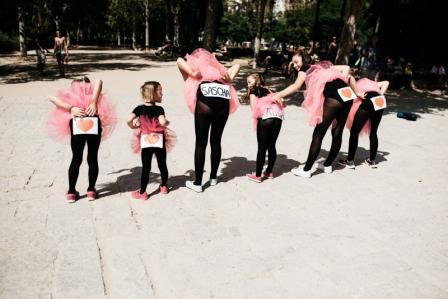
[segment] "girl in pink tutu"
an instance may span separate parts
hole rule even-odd
[[[212,186],[217,184],[217,172],[221,157],[221,140],[223,131],[229,115],[229,113],[233,113],[239,106],[239,101],[235,90],[231,83],[239,71],[239,65],[235,65],[227,69],[220,63],[216,59],[212,54],[203,49],[196,49],[192,54],[186,56],[186,61],[180,57],[176,62],[185,82],[184,96],[188,107],[194,115],[196,140],[195,147],[195,181],[186,181],[186,187],[197,192],[203,192],[202,181],[205,159],[205,153],[210,129],[211,162],[210,183]]]
[[[95,187],[99,171],[98,164],[98,152],[101,140],[106,139],[111,133],[116,123],[116,115],[114,106],[108,101],[105,95],[101,93],[102,89],[102,80],[98,80],[94,86],[86,76],[82,79],[74,80],[69,88],[58,92],[56,97],[48,98],[57,107],[52,113],[48,122],[53,137],[57,140],[61,140],[61,137],[70,136],[71,140],[72,158],[68,173],[69,181],[69,188],[66,194],[66,198],[67,202],[72,203],[78,199],[79,195],[75,188],[79,173],[79,168],[83,159],[83,152],[86,142],[88,149],[87,160],[89,167],[88,178],[89,176],[89,185],[87,189],[87,198],[90,202],[98,197]]]
[[[311,169],[320,151],[323,138],[327,130],[333,122],[331,148],[327,158],[322,167],[325,173],[332,173],[332,163],[336,157],[341,147],[342,135],[344,126],[353,101],[357,96],[364,97],[357,92],[355,79],[349,73],[349,66],[335,65],[328,61],[324,61],[314,65],[310,65],[311,60],[304,52],[303,54],[294,56],[293,61],[296,68],[299,72],[296,81],[291,85],[282,91],[276,94],[275,98],[279,100],[283,97],[290,95],[299,90],[305,82],[307,88],[304,101],[302,104],[309,114],[309,124],[315,127],[313,134],[308,156],[304,168],[294,168],[291,172],[295,175],[307,178],[311,178]]]
[[[159,189],[161,194],[167,194],[169,191],[167,184],[168,178],[168,171],[166,161],[167,150],[171,150],[176,141],[174,132],[167,128],[170,122],[166,119],[164,109],[156,103],[161,103],[163,95],[162,92],[162,87],[159,82],[153,81],[147,81],[141,87],[141,93],[144,103],[136,107],[127,119],[128,126],[132,129],[138,129],[135,135],[136,139],[133,145],[134,152],[141,152],[142,169],[140,189],[132,192],[131,196],[136,199],[148,200],[148,195],[146,191],[151,169],[151,161],[154,154],[156,157],[161,176],[161,182]]]
[[[251,173],[246,175],[248,179],[258,183],[262,182],[263,178],[273,179],[273,170],[277,156],[276,147],[276,142],[279,135],[284,117],[283,105],[280,104],[273,98],[274,94],[266,87],[262,76],[258,74],[252,74],[247,77],[248,90],[247,95],[249,98],[252,111],[252,117],[254,128],[256,127],[258,147],[256,163],[256,169],[255,173]],[[266,151],[268,151],[268,164],[266,169],[262,176],[262,171],[266,157]]]
[[[339,160],[338,164],[345,166],[350,169],[355,169],[354,159],[358,145],[358,141],[359,135],[369,135],[370,143],[370,157],[365,160],[365,163],[372,168],[378,167],[375,161],[378,147],[378,139],[377,132],[382,116],[383,112],[387,105],[384,95],[388,88],[390,82],[386,81],[376,82],[366,78],[364,78],[357,81],[356,85],[359,93],[364,94],[365,98],[364,100],[360,99],[355,100],[351,109],[345,126],[350,130],[349,150],[347,159]]]

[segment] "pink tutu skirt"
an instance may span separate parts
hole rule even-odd
[[[93,84],[81,82],[73,82],[70,88],[58,91],[57,97],[64,102],[83,109],[86,110],[91,101],[94,88]],[[71,135],[69,124],[72,117],[70,113],[64,109],[56,107],[50,114],[47,123],[49,134],[54,140],[58,141]],[[101,94],[97,104],[98,115],[101,122],[102,132],[101,136],[103,140],[108,138],[112,132],[117,122],[117,118],[114,105],[108,101],[107,97],[103,94]]]
[[[159,123],[158,118],[149,118],[141,115],[139,119],[140,123],[140,127],[141,128],[134,130],[133,137],[131,140],[131,147],[133,152],[137,154],[141,152],[140,138],[142,134],[158,133],[162,133],[164,136],[164,140],[166,151],[169,152],[173,149],[177,142],[177,136],[175,132],[171,129],[162,127]]]
[[[256,103],[254,107],[250,107],[252,108],[252,120],[253,128],[256,129],[259,117],[260,118],[262,118],[263,114],[265,113],[266,109],[272,109],[273,112],[278,115],[284,115],[284,109],[273,97],[277,94],[275,93],[271,93],[266,96],[261,98],[258,98]]]
[[[377,82],[371,80],[366,78],[364,78],[357,81],[356,84],[359,93],[363,94],[367,92],[372,91],[380,93],[380,90],[378,86]],[[350,130],[352,126],[356,113],[362,103],[362,100],[358,98],[354,102],[348,115],[346,123],[346,127]],[[359,135],[361,136],[370,135],[371,125],[370,120],[368,120],[361,130]]]
[[[201,76],[200,78],[195,78],[189,77],[185,80],[184,87],[184,94],[186,103],[190,111],[194,113],[196,105],[198,88],[201,82],[206,81],[220,81],[221,79],[227,72],[226,68],[216,59],[216,57],[204,49],[200,48],[192,52],[192,54],[186,56],[186,62],[194,72],[200,72]],[[235,112],[240,105],[236,91],[232,84],[221,81],[223,83],[229,86],[231,95],[230,104],[230,113]]]
[[[340,79],[347,83],[347,78],[339,71],[331,68],[332,62],[324,61],[310,67],[310,69],[306,73],[305,85],[306,83],[305,99],[302,105],[305,108],[309,115],[309,126],[315,126],[322,122],[323,114],[323,106],[325,98],[323,92],[326,83],[338,79]]]

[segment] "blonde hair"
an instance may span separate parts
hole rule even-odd
[[[252,78],[255,80],[255,84],[251,87],[248,86],[246,94],[242,97],[242,103],[244,103],[248,104],[250,101],[250,94],[252,90],[256,87],[264,86],[266,84],[262,75],[258,73],[253,73],[248,76],[247,79]]]
[[[162,85],[159,82],[155,81],[147,81],[141,86],[140,90],[142,98],[145,102],[149,102],[152,103],[156,102],[154,99],[154,95],[156,91],[157,88]]]

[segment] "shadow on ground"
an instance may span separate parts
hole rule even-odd
[[[245,157],[233,157],[221,160],[221,174],[219,177],[219,182],[227,182],[237,177],[245,177],[247,173],[255,172],[256,164],[255,160],[249,160]],[[294,167],[299,163],[295,160],[289,159],[286,155],[280,154],[277,157],[275,165],[273,172],[275,177],[278,177],[290,171]],[[254,152],[254,159],[257,153]],[[267,166],[267,161],[264,165]]]
[[[141,173],[142,167],[136,167],[128,169],[122,169],[108,174],[122,174],[117,177],[116,181],[104,184],[99,185],[98,190],[97,190],[101,198],[112,196],[119,193],[126,193],[134,191],[140,189],[140,183]],[[180,188],[185,186],[185,181],[191,178],[194,170],[188,170],[185,174],[179,175],[169,176],[168,180],[168,184],[170,192],[172,192]],[[147,189],[149,196],[151,196],[159,193],[160,175],[155,173],[150,172],[149,182],[150,184],[156,181],[157,187],[155,190]]]
[[[112,52],[102,51],[84,52],[72,52],[69,57],[70,61],[66,67],[66,74],[68,78],[77,78],[92,71],[122,70],[139,71],[147,68],[162,67],[150,62],[159,61],[174,61],[177,57],[167,56],[157,56],[143,52],[133,52],[116,50]],[[386,95],[388,106],[383,114],[394,114],[400,111],[422,114],[438,114],[448,109],[448,96],[437,95],[425,90],[391,90]],[[31,55],[21,60],[16,55],[9,58],[15,63],[0,64],[0,83],[11,84],[24,83],[34,81],[53,81],[60,78],[57,67],[56,61],[51,55],[47,53],[47,65],[43,75],[38,73],[35,63],[35,56]],[[244,59],[238,59],[242,66],[240,73],[234,81],[234,85],[239,94],[243,95],[247,90],[246,77],[253,72],[263,73],[267,84],[271,89],[279,91],[291,84],[292,80],[282,75],[280,70],[275,68],[270,69],[266,72],[264,68],[253,69]],[[287,106],[300,106],[303,101],[303,89],[287,99]],[[230,66],[229,62],[224,65]]]
[[[93,71],[121,70],[138,71],[147,68],[161,67],[150,61],[171,61],[176,59],[173,57],[163,57],[152,55],[145,53],[134,53],[130,52],[122,53],[109,53],[105,52],[97,53],[75,53],[69,54],[69,61],[65,66],[67,78],[77,78]],[[35,62],[35,56],[29,56],[21,59],[20,63],[12,63],[0,65],[0,83],[10,84],[25,83],[33,81],[53,81],[61,78],[58,69],[56,60],[51,54],[47,54],[47,63],[43,72],[39,74]]]

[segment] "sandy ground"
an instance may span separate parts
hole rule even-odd
[[[0,57],[0,135],[0,298],[448,298],[448,204],[447,200],[448,138],[448,98],[426,92],[401,91],[388,93],[389,106],[380,125],[378,169],[371,169],[361,163],[368,153],[368,139],[360,139],[355,170],[336,168],[331,175],[315,170],[311,179],[297,178],[288,172],[306,159],[312,131],[307,124],[305,111],[299,107],[301,93],[291,98],[277,146],[278,156],[274,179],[257,184],[247,180],[245,174],[255,169],[256,137],[251,127],[249,106],[243,106],[230,117],[223,136],[223,152],[218,184],[199,194],[184,188],[185,180],[192,178],[194,142],[193,119],[183,100],[183,82],[172,60],[153,60],[151,55],[126,51],[84,51],[72,51],[66,79],[58,78],[53,57],[49,59],[45,76],[38,76],[31,58],[21,63],[16,57]],[[71,205],[65,202],[64,194],[67,188],[67,170],[72,155],[67,140],[57,143],[48,138],[44,124],[52,106],[46,98],[81,75],[88,75],[92,80],[103,79],[105,90],[117,107],[119,122],[111,138],[102,143],[99,156],[100,172],[97,186],[101,196],[97,201],[88,202],[83,198]],[[177,146],[168,157],[170,194],[162,195],[157,192],[159,178],[155,160],[148,190],[152,196],[145,202],[132,199],[129,192],[138,188],[141,168],[140,158],[130,151],[131,130],[125,126],[125,118],[139,102],[139,86],[146,80],[159,80],[164,88],[164,108],[179,138]],[[77,188],[84,195],[87,185],[87,167],[85,161],[81,167]],[[414,123],[396,117],[396,111],[412,111],[420,116]],[[268,84],[281,89],[288,82],[274,74],[267,76]],[[235,86],[243,92],[245,77],[251,70],[244,66]],[[331,139],[328,133],[323,144],[320,160],[328,154]],[[345,131],[341,155],[346,155],[349,133]],[[208,178],[209,162],[204,177]]]

